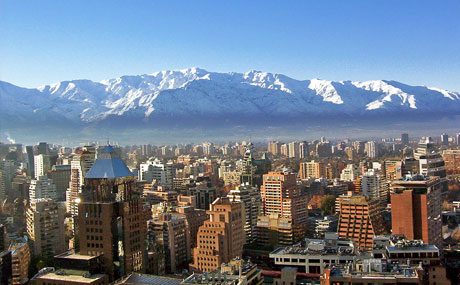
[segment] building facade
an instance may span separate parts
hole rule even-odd
[[[197,237],[197,246],[194,250],[194,262],[189,266],[193,271],[210,272],[215,270],[223,263],[227,262],[236,257],[241,257],[244,243],[243,216],[242,204],[238,202],[233,202],[228,198],[218,198],[210,205],[210,209],[208,212],[209,218],[199,229]]]

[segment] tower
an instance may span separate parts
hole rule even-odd
[[[392,224],[392,232],[395,234],[403,234],[409,239],[421,239],[426,243],[442,246],[442,227],[441,214],[442,204],[441,193],[442,185],[441,180],[437,177],[426,177],[418,175],[412,177],[408,180],[394,181],[391,186]]]
[[[197,237],[197,246],[194,250],[194,263],[190,265],[193,270],[211,272],[218,268],[221,264],[229,261],[236,257],[242,257],[242,252],[244,240],[242,203],[237,202],[233,202],[228,198],[218,198],[210,205],[210,209],[208,212],[209,218],[199,229]]]
[[[104,148],[85,177],[81,195],[81,201],[78,205],[78,215],[77,222],[80,254],[95,256],[101,255],[103,267],[111,282],[129,273],[143,269],[145,260],[146,216],[142,206],[142,200],[135,192],[136,187],[134,176],[110,145]]]

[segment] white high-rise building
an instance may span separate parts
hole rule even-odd
[[[72,214],[75,217],[78,213],[78,203],[80,200],[79,195],[81,192],[81,187],[84,183],[84,178],[86,174],[91,168],[94,163],[96,155],[96,146],[84,146],[83,149],[78,151],[74,154],[70,163],[71,165],[71,175],[70,180],[69,187],[66,192],[66,206],[67,212]]]
[[[341,180],[344,181],[353,181],[357,179],[359,175],[359,167],[353,164],[348,164],[342,171],[340,177]]]
[[[172,162],[164,163],[157,159],[149,159],[147,162],[140,164],[139,176],[139,180],[146,181],[150,183],[154,180],[158,183],[157,184],[171,188],[173,187],[174,169]]]
[[[365,147],[365,151],[368,157],[371,158],[376,158],[379,156],[378,151],[378,147],[377,143],[373,141],[368,141],[370,142],[366,142]]]
[[[380,202],[382,206],[386,206],[388,199],[388,191],[389,187],[388,183],[386,183],[384,175],[378,171],[371,169],[364,173],[361,179],[361,188],[362,194]]]
[[[34,156],[34,168],[35,178],[37,179],[41,176],[43,176],[47,174],[48,170],[50,170],[52,165],[51,164],[50,156],[48,155],[40,154]]]
[[[55,183],[45,175],[46,176],[40,176],[38,179],[32,180],[29,189],[29,198],[32,202],[35,199],[49,199],[56,200],[57,196]]]
[[[291,158],[299,158],[299,143],[297,142],[290,142],[288,145],[289,150],[288,150],[290,159]]]
[[[248,243],[252,242],[256,237],[256,231],[257,221],[258,217],[261,212],[261,208],[262,204],[261,196],[258,188],[245,184],[246,185],[241,185],[230,191],[230,193],[226,196],[232,201],[241,202],[243,206],[243,217],[244,229],[246,238],[245,242]]]

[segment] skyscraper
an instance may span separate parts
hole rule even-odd
[[[190,257],[190,238],[187,233],[187,225],[185,217],[173,216],[169,213],[161,213],[155,218],[148,221],[148,232],[150,241],[160,246],[165,255],[165,268],[167,273],[176,273],[181,266],[185,266]]]
[[[258,218],[257,231],[257,241],[258,245],[273,246],[281,243],[286,244],[292,244],[304,236],[306,229],[307,219],[308,215],[307,210],[307,196],[301,190],[296,181],[296,175],[292,173],[286,172],[279,173],[275,172],[271,172],[263,176],[263,184],[261,188],[262,205],[263,205],[262,215]]]
[[[261,210],[262,203],[260,193],[257,187],[246,185],[240,185],[231,190],[227,196],[231,201],[241,202],[243,206],[244,219],[245,243],[251,243],[256,237],[256,228],[258,215],[260,214]]]
[[[401,133],[401,143],[403,146],[407,146],[409,143],[409,135],[407,133],[403,133],[402,135]]]
[[[387,205],[388,199],[388,192],[389,186],[385,179],[384,175],[380,172],[371,169],[364,173],[361,179],[361,186],[360,188],[363,195],[380,202],[383,208]]]
[[[51,160],[51,156],[43,154],[39,154],[34,156],[34,170],[35,178],[38,178],[47,174],[48,170],[50,170],[52,165]]]
[[[307,157],[308,156],[308,152],[309,148],[308,147],[308,143],[305,141],[299,143],[299,158],[301,158],[302,159]]]
[[[194,250],[194,263],[190,265],[191,269],[197,271],[211,272],[218,268],[222,263],[226,263],[236,257],[242,257],[242,251],[244,242],[243,219],[243,213],[242,204],[238,202],[233,202],[228,198],[218,198],[210,205],[210,209],[207,213],[209,214],[209,218],[199,229],[197,237],[197,246]]]
[[[51,199],[31,199],[29,207],[26,212],[27,226],[27,234],[32,244],[33,256],[40,256],[46,258],[50,258],[67,250],[67,246],[65,241],[64,218],[65,210],[64,206]]]
[[[422,239],[425,243],[438,245],[442,245],[442,231],[441,210],[442,206],[441,191],[441,180],[437,177],[428,177],[417,175],[407,180],[394,181],[391,185],[392,225],[392,232],[395,234],[403,234],[409,239]]]
[[[299,143],[297,142],[291,142],[288,144],[289,152],[289,157],[292,158],[298,158],[300,157],[299,152]]]
[[[31,180],[31,182],[29,190],[29,200],[47,198],[49,199],[56,200],[57,196],[55,183],[45,175],[46,176],[41,176],[34,180]]]
[[[449,145],[449,136],[447,134],[443,133],[441,136],[441,141],[442,145],[447,145],[445,146]]]
[[[416,150],[413,157],[419,161],[419,173],[425,176],[436,176],[440,177],[442,185],[442,190],[447,192],[447,181],[446,174],[445,163],[441,154],[436,151],[434,144],[431,140],[431,137],[426,137],[421,139]]]
[[[99,154],[94,164],[86,175],[81,195],[81,201],[78,205],[78,218],[79,246],[81,254],[94,256],[102,254],[102,260],[105,273],[108,274],[111,282],[131,272],[141,270],[144,266],[144,259],[146,227],[146,215],[142,206],[142,201],[137,194],[134,176],[119,157],[111,146],[106,146]]]
[[[370,142],[366,142],[365,147],[365,151],[368,157],[371,158],[377,158],[379,155],[378,151],[378,147],[377,143],[373,141],[368,141]]]

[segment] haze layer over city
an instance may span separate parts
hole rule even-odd
[[[4,1],[0,1],[0,260],[0,284],[218,284],[223,285],[302,284],[460,284],[460,30],[460,1],[91,1]]]

